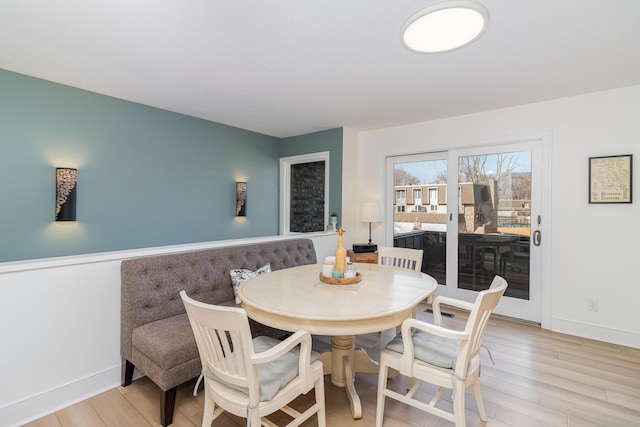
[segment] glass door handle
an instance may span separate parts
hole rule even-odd
[[[540,230],[535,230],[533,236],[533,244],[536,246],[540,246],[541,240],[541,234]]]

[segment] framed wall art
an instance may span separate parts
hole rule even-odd
[[[589,203],[595,204],[608,203],[632,203],[632,155],[619,155],[615,156],[589,157]]]

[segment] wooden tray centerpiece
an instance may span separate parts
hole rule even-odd
[[[320,271],[319,276],[321,281],[328,284],[337,285],[349,285],[357,283],[361,281],[361,274],[358,272],[356,272],[356,276],[352,278],[336,278],[324,276]]]

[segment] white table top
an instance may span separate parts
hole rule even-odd
[[[423,273],[376,264],[355,264],[363,279],[355,285],[332,285],[321,282],[319,276],[321,265],[315,264],[279,270],[251,279],[241,285],[238,294],[249,317],[268,325],[290,331],[304,329],[313,334],[330,335],[348,335],[375,332],[399,325],[405,318],[410,317],[412,309],[420,302],[436,291],[437,283],[435,279]]]

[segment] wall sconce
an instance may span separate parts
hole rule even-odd
[[[247,192],[247,182],[236,182],[236,216],[246,216]]]
[[[65,168],[56,168],[56,200],[55,221],[76,221],[76,205],[77,173],[77,169]]]

